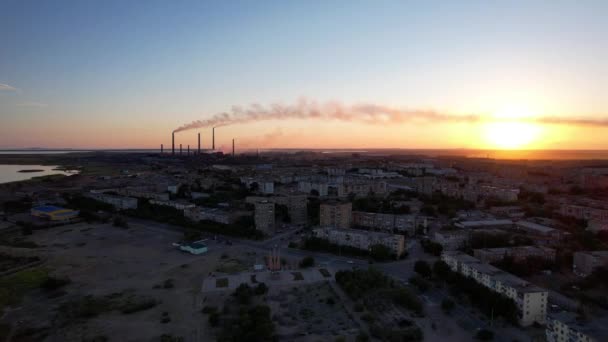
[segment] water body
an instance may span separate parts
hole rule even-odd
[[[54,170],[58,166],[38,165],[0,165],[0,184],[19,181],[27,180],[36,177],[61,174],[64,175],[72,175],[78,173],[78,171],[68,171]],[[36,170],[36,172],[18,172],[24,170]]]

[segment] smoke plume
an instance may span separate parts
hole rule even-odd
[[[363,104],[348,106],[333,102],[322,104],[307,100],[300,100],[296,104],[290,105],[275,104],[268,106],[263,106],[259,104],[253,104],[248,107],[233,106],[230,111],[217,114],[208,119],[198,120],[178,127],[175,132],[202,128],[215,127],[269,120],[304,119],[314,119],[328,121],[357,122],[368,124],[395,124],[407,122],[467,122],[471,123],[483,121],[493,122],[498,121],[509,121],[509,119],[498,119],[475,114],[467,114],[463,115],[419,109],[401,109],[375,104]],[[562,125],[593,126],[608,126],[608,118],[593,119],[588,118],[546,116],[548,117],[518,118],[517,121]]]

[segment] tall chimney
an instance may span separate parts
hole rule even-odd
[[[164,150],[164,147],[162,143],[161,146],[161,150],[160,148],[161,152],[159,153],[163,154]]]
[[[180,156],[182,153],[182,144],[180,144]]]
[[[232,142],[232,155],[234,158],[235,154],[235,140],[233,137]]]
[[[215,127],[213,127],[212,130],[212,150],[215,150]]]
[[[187,154],[189,157],[190,153],[190,148],[188,143],[187,148]]]
[[[201,140],[200,131],[198,134],[198,154],[202,153],[201,152],[201,142],[200,138]]]
[[[173,132],[172,135],[172,154],[175,155],[175,132]]]

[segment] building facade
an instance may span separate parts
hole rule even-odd
[[[352,229],[324,228],[313,229],[313,236],[330,241],[331,243],[344,246],[348,246],[363,250],[370,250],[371,247],[378,244],[387,247],[396,256],[401,256],[405,249],[405,238],[401,235]]]
[[[341,202],[333,201],[320,204],[320,227],[340,228],[345,229],[351,227],[352,205],[350,202]]]
[[[465,276],[472,278],[479,283],[495,292],[502,294],[512,299],[515,303],[518,309],[518,316],[520,325],[524,326],[528,326],[534,323],[544,324],[546,319],[548,296],[548,291],[490,265],[482,262],[478,259],[460,252],[443,252],[441,258],[452,270]]]

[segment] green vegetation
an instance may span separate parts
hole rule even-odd
[[[307,256],[300,261],[299,266],[302,268],[309,268],[314,266],[315,264],[315,260],[313,257]]]
[[[368,197],[353,198],[352,203],[352,211],[358,211],[393,214],[409,214],[410,210],[409,206],[396,206],[394,203],[393,198],[383,198],[372,196],[366,196]]]
[[[271,311],[269,307],[264,305],[259,305],[249,308],[244,307],[239,309],[238,316],[218,323],[224,323],[223,328],[218,338],[218,342],[246,342],[269,341],[273,340],[273,336],[275,328],[270,315]]]
[[[116,216],[113,220],[113,226],[117,227],[126,228],[124,229],[129,228],[128,222],[127,221],[124,217],[120,216]]]
[[[432,241],[428,239],[422,239],[421,238],[420,243],[422,247],[425,252],[435,256],[440,256],[443,250],[443,248],[441,244]]]
[[[31,290],[42,287],[48,280],[48,271],[43,268],[31,268],[13,274],[6,277],[0,278],[0,312],[2,312],[6,306],[19,304],[23,296]]]
[[[409,283],[413,285],[421,292],[425,292],[429,290],[431,286],[431,284],[429,281],[418,275],[415,275],[409,279]]]
[[[301,272],[291,272],[292,276],[293,276],[293,280],[298,281],[304,280],[303,276]]]
[[[344,291],[351,299],[356,300],[375,294],[382,298],[388,298],[404,308],[411,310],[419,314],[423,313],[422,303],[418,300],[416,296],[412,294],[406,289],[400,286],[379,271],[374,269],[366,270],[340,271],[335,274],[336,281]]]
[[[502,294],[497,293],[488,288],[471,278],[449,270],[444,272],[448,265],[440,266],[436,264],[434,268],[442,272],[434,274],[434,279],[447,284],[450,294],[457,298],[466,297],[471,305],[479,309],[482,313],[488,317],[502,317],[509,322],[513,324],[518,324],[518,312],[516,304],[512,299]],[[443,263],[441,260],[439,263]]]
[[[452,309],[453,310],[455,306],[454,300],[453,302],[451,299],[446,298],[442,300],[441,307],[443,311],[447,314],[451,313]]]
[[[476,339],[483,341],[490,341],[494,339],[494,332],[486,329],[481,329],[479,330],[478,330],[475,336]]]
[[[430,266],[426,261],[422,260],[417,260],[414,266],[414,271],[424,278],[430,278],[432,274],[432,270]]]

